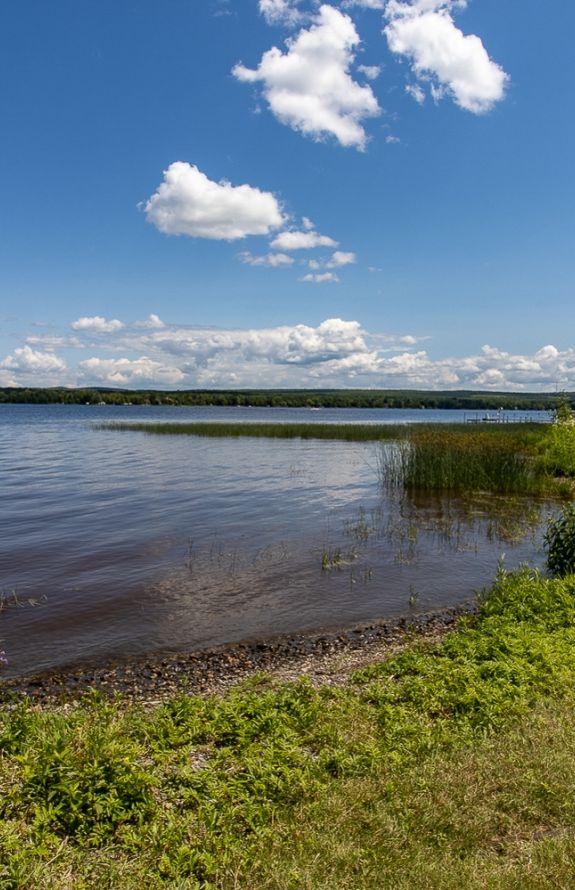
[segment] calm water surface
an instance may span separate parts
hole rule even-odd
[[[14,676],[67,664],[155,652],[189,650],[298,630],[348,625],[405,612],[451,605],[466,600],[492,579],[503,551],[508,566],[541,560],[540,506],[509,502],[444,503],[430,499],[416,503],[383,494],[377,481],[382,447],[379,443],[151,436],[96,430],[93,424],[106,420],[254,420],[365,423],[463,420],[465,412],[447,411],[167,408],[0,405],[0,591],[10,599],[14,592],[18,601],[0,614],[0,644],[10,659],[3,676]]]

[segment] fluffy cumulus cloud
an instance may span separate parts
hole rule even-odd
[[[154,313],[150,313],[147,319],[143,321],[136,322],[136,326],[138,327],[154,329],[160,329],[165,327],[165,323],[158,315]]]
[[[248,250],[238,255],[242,263],[253,266],[265,266],[274,268],[278,268],[293,265],[294,258],[284,253],[270,253],[263,255],[252,255]]]
[[[508,76],[499,65],[490,58],[480,38],[475,35],[465,35],[455,24],[451,13],[457,7],[464,8],[466,0],[415,0],[409,3],[398,0],[389,0],[385,8],[387,23],[384,30],[391,52],[408,58],[413,72],[420,82],[429,82],[434,98],[440,98],[447,93],[461,108],[477,114],[485,113],[504,97]],[[412,85],[410,92],[419,103],[423,100],[422,86]]]
[[[78,331],[89,331],[95,333],[108,333],[120,330],[124,327],[124,323],[117,319],[113,319],[109,320],[101,316],[94,316],[90,317],[82,317],[71,323],[72,329]]]
[[[469,356],[435,357],[422,347],[423,338],[411,333],[397,335],[369,332],[357,321],[331,317],[317,325],[297,324],[266,328],[230,329],[173,325],[152,314],[144,322],[138,321],[100,334],[96,341],[91,330],[78,330],[73,352],[67,355],[68,362],[47,346],[35,349],[29,342],[0,360],[0,386],[64,385],[105,385],[132,388],[155,387],[162,388],[258,386],[265,387],[336,387],[357,386],[379,388],[474,389],[554,391],[558,388],[575,390],[575,349],[561,350],[549,343],[531,354],[518,354],[488,344]],[[329,282],[334,272],[319,270],[306,279],[313,283]],[[64,337],[61,342],[69,349],[70,343]],[[60,342],[54,333],[53,343]]]
[[[61,358],[51,352],[44,352],[33,350],[28,344],[23,347],[16,348],[13,353],[0,362],[0,368],[15,371],[29,371],[43,373],[50,373],[66,370],[66,362]]]
[[[311,249],[319,247],[336,247],[339,243],[329,236],[322,235],[308,228],[306,231],[287,231],[279,233],[271,243],[271,247],[278,250],[290,251],[304,249]]]
[[[145,205],[146,218],[161,231],[168,234],[229,241],[242,239],[249,235],[268,235],[272,230],[281,226],[284,220],[280,204],[273,194],[246,184],[235,186],[224,180],[217,182],[211,180],[194,165],[176,160],[164,173],[164,180]]]
[[[66,361],[50,351],[35,350],[27,344],[22,347],[15,348],[13,352],[0,361],[0,385],[7,386],[34,385],[42,386],[63,380],[67,369]]]
[[[359,85],[349,73],[361,40],[350,17],[330,5],[323,4],[311,25],[286,42],[286,53],[275,46],[264,54],[256,70],[237,64],[232,72],[238,80],[249,83],[262,83],[263,94],[272,112],[281,122],[306,135],[316,139],[334,136],[342,146],[364,149],[367,138],[362,123],[364,119],[380,114],[378,103],[369,85]]]

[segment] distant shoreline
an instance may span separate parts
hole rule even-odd
[[[440,391],[426,390],[331,390],[253,389],[231,390],[133,390],[93,387],[75,388],[56,387],[50,388],[2,387],[0,391],[0,404],[74,404],[83,405],[193,407],[207,406],[230,407],[334,408],[399,409],[454,409],[474,411],[497,410],[553,410],[561,398],[575,406],[575,393],[561,393],[491,392],[467,390]]]

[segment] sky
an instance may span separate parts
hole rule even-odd
[[[401,388],[539,391],[575,390],[575,55],[572,50],[575,5],[562,0],[548,7],[532,0],[62,0],[5,0],[0,11],[0,386],[113,386],[127,388]]]

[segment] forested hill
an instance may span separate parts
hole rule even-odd
[[[542,410],[554,408],[561,397],[575,405],[575,393],[516,393],[464,391],[374,390],[194,390],[176,391],[112,389],[108,388],[85,388],[79,389],[59,387],[55,388],[0,388],[0,403],[141,405],[194,406],[307,407],[342,408],[428,408],[482,410],[512,409],[523,410]]]

